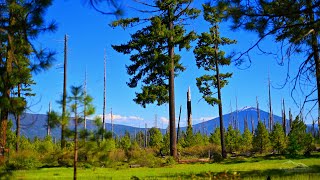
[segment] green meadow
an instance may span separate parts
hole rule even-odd
[[[314,157],[310,158],[286,159],[277,157],[268,159],[262,158],[250,158],[246,159],[242,158],[226,160],[220,163],[205,163],[183,164],[176,164],[164,167],[150,168],[142,167],[134,168],[130,168],[126,163],[113,168],[94,168],[78,168],[78,178],[81,179],[215,179],[213,178],[222,179],[266,179],[269,175],[271,179],[320,179],[320,158]],[[67,168],[59,167],[57,168],[43,168],[28,170],[7,171],[3,169],[1,175],[1,179],[73,179],[73,167]]]

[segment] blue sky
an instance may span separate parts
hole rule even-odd
[[[157,116],[157,126],[166,128],[168,123],[168,105],[158,106],[152,104],[144,108],[136,104],[132,100],[135,96],[135,92],[141,89],[131,89],[126,84],[129,78],[126,72],[125,65],[130,63],[129,56],[117,53],[111,48],[111,44],[120,44],[129,41],[131,33],[140,28],[132,29],[111,28],[108,24],[116,17],[102,15],[78,1],[67,0],[63,1],[55,0],[45,16],[48,21],[54,19],[58,25],[58,29],[55,33],[45,34],[35,41],[36,45],[47,47],[57,51],[56,62],[50,70],[35,76],[37,84],[33,88],[37,96],[30,100],[30,113],[45,113],[48,109],[48,105],[51,100],[53,109],[59,112],[62,110],[56,102],[62,94],[63,70],[63,40],[65,33],[69,36],[68,50],[68,88],[72,85],[83,85],[85,72],[87,68],[87,85],[88,93],[93,96],[96,109],[96,115],[102,115],[103,93],[103,67],[104,49],[106,49],[107,57],[107,113],[109,114],[112,107],[115,123],[144,127],[145,122],[149,127],[155,125],[155,116]],[[263,55],[255,49],[250,54],[252,62],[250,68],[242,70],[234,65],[223,69],[223,71],[233,72],[233,77],[222,91],[224,114],[236,109],[236,96],[238,100],[238,109],[248,106],[256,106],[256,96],[259,100],[260,108],[267,111],[268,105],[268,73],[273,87],[277,87],[284,82],[287,72],[287,66],[280,66],[273,55]],[[178,118],[180,105],[182,105],[182,126],[186,121],[186,92],[190,85],[192,96],[193,123],[198,123],[218,116],[218,108],[209,106],[202,98],[196,86],[195,78],[205,73],[196,67],[194,55],[192,49],[188,52],[175,50],[182,55],[182,63],[186,66],[187,70],[178,76],[175,80],[176,106],[176,118]],[[224,23],[220,25],[220,35],[237,40],[237,44],[223,48],[227,53],[245,51],[258,39],[255,34],[243,31],[231,32],[228,24]],[[286,107],[291,107],[295,116],[299,112],[299,108],[293,101],[290,95],[291,84],[281,89],[272,88],[272,99],[274,114],[281,115],[281,98],[285,99]],[[198,33],[208,30],[208,23],[200,19],[189,23],[188,30],[194,30]],[[280,48],[271,39],[267,39],[260,45],[263,49],[275,52]],[[299,60],[291,62],[290,69],[293,76],[299,64]],[[303,102],[303,95],[299,93],[294,93],[298,103]],[[126,15],[130,16],[136,12],[128,11]],[[311,123],[311,116],[308,116],[307,123]],[[311,112],[315,118],[316,109]],[[193,3],[197,8],[200,4]],[[110,120],[110,114],[106,119]]]

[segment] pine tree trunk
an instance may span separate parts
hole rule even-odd
[[[171,36],[169,42],[169,53],[170,61],[169,80],[169,111],[170,131],[170,155],[174,157],[175,158],[177,158],[176,139],[175,117],[175,103],[174,84],[174,53],[173,40],[173,36]],[[173,31],[173,23],[172,20],[169,24],[169,30]]]
[[[312,9],[312,2],[311,0],[307,0],[307,5],[309,9],[309,13],[310,23],[313,24],[313,31],[311,35],[311,41],[313,56],[315,64],[316,70],[316,78],[317,86],[318,104],[318,122],[320,119],[320,62],[319,53],[318,36],[318,30],[314,26],[315,19],[313,10]],[[320,129],[320,126],[319,127]],[[319,136],[320,138],[320,135]]]
[[[174,70],[175,66],[174,59],[174,50],[173,39],[173,35],[171,35],[168,40],[168,49],[170,61],[169,78],[169,112],[170,132],[170,155],[174,157],[176,160],[177,156],[177,152],[176,143],[177,138],[176,137],[175,118],[175,103],[174,84]],[[173,17],[171,17],[172,13],[170,9],[172,9],[171,4],[168,8],[168,12],[169,22],[168,26],[170,32],[174,31]]]
[[[216,53],[215,62],[217,84],[218,98],[219,102],[218,106],[219,110],[220,128],[221,143],[222,157],[225,158],[227,157],[226,149],[225,147],[224,130],[223,116],[222,107],[221,89],[221,85],[219,73],[221,72],[219,72],[218,55],[218,46],[219,45],[215,44],[215,55]],[[216,30],[215,34],[218,34],[217,30],[217,26],[215,29]]]

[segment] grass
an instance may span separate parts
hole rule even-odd
[[[255,158],[251,158],[247,159],[243,159],[227,160],[221,163],[207,163],[203,164],[199,163],[193,164],[178,164],[170,166],[158,168],[147,168],[143,167],[139,168],[91,168],[89,169],[79,168],[78,173],[78,179],[129,179],[133,177],[136,177],[140,179],[208,179],[211,177],[215,176],[219,177],[226,174],[232,177],[234,172],[240,173],[240,177],[243,179],[265,179],[268,175],[272,177],[271,179],[320,179],[320,158],[296,159],[289,159],[277,158],[273,159]],[[64,168],[44,168],[32,170],[7,171],[3,170],[0,174],[0,179],[72,179],[73,175],[73,168]]]

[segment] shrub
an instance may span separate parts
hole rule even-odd
[[[17,153],[15,153],[11,156],[11,160],[10,161],[7,165],[8,168],[14,170],[20,170],[33,169],[41,166],[41,164],[38,158],[37,157],[37,153],[33,151],[28,150],[24,150]]]
[[[210,159],[211,159],[215,162],[221,162],[223,159],[221,154],[217,152],[213,152],[211,155]]]
[[[155,157],[153,153],[147,153],[146,150],[144,155],[143,153],[143,155],[130,160],[130,164],[137,164],[143,167],[151,167],[151,168],[155,167],[159,167],[163,165],[164,163],[162,159],[157,157]]]
[[[110,153],[108,155],[108,159],[112,162],[122,162],[127,160],[127,158],[125,154],[125,151],[121,149],[117,149],[110,151]]]
[[[218,146],[213,144],[208,144],[210,145],[200,146],[198,145],[186,148],[185,148],[181,151],[181,155],[184,156],[188,156],[201,158],[205,158],[209,157],[209,153],[211,154],[213,152],[217,152],[219,151],[219,147]]]
[[[66,148],[66,149],[59,151],[53,155],[55,156],[53,157],[56,157],[58,162],[59,166],[72,167],[73,165],[73,150],[69,148]]]
[[[169,165],[168,166],[176,164],[176,163],[175,159],[171,156],[167,157],[166,160],[165,165]]]

